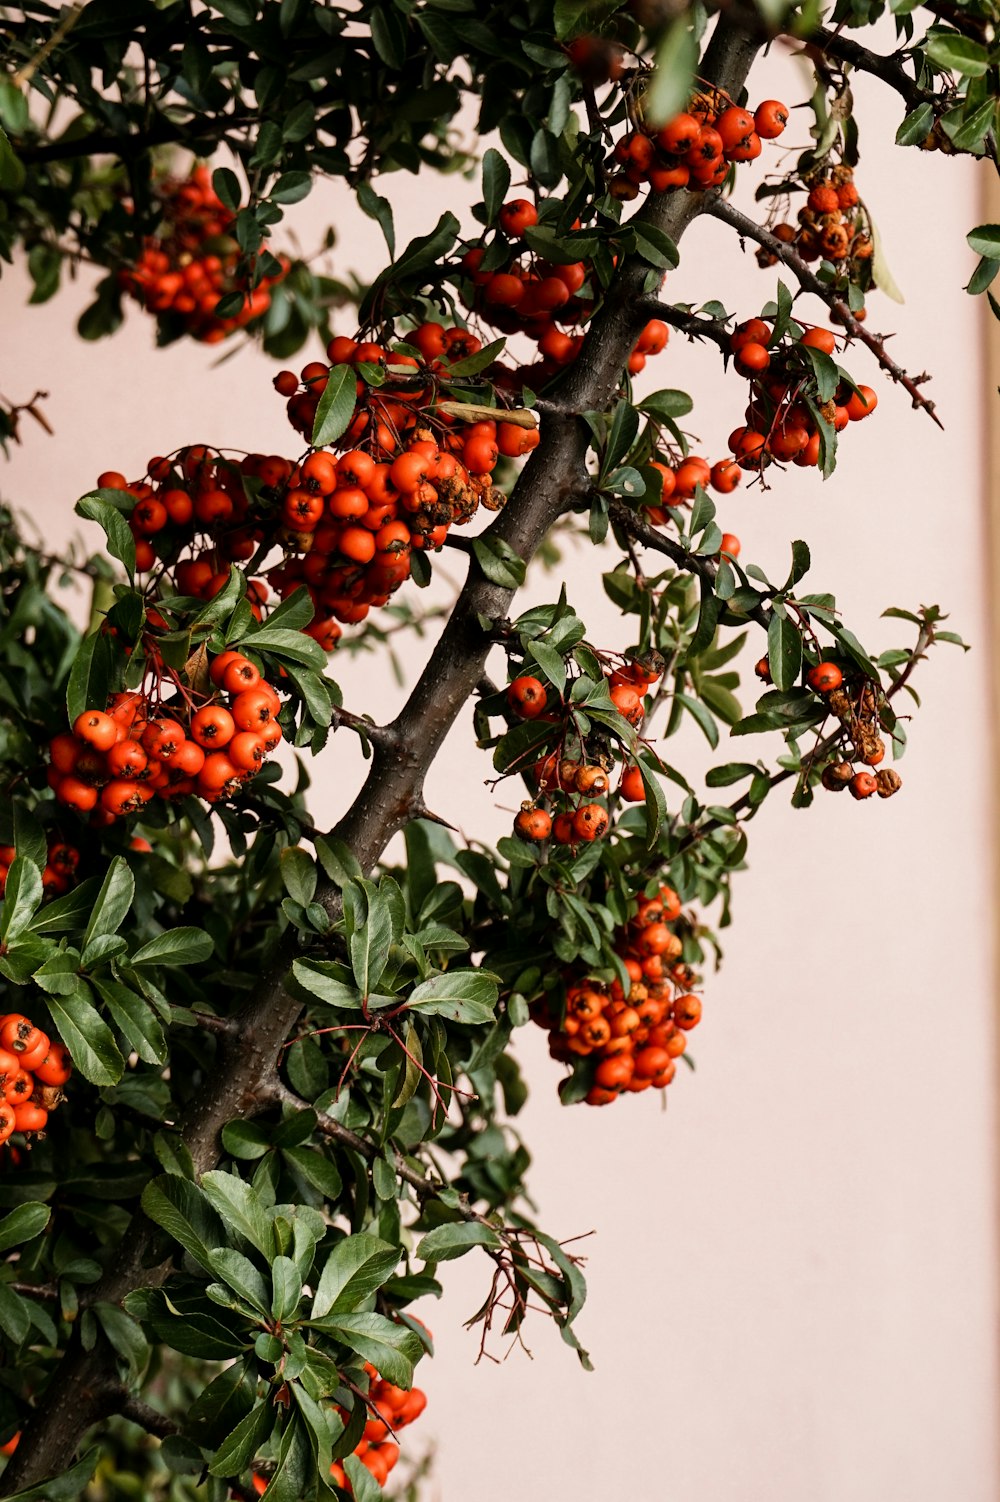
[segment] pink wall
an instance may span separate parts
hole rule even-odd
[[[874,650],[907,642],[900,623],[878,621],[884,605],[941,602],[978,650],[966,657],[942,647],[919,676],[925,707],[914,724],[900,797],[870,806],[822,796],[811,814],[796,814],[775,796],[752,830],[750,873],[739,878],[724,970],[706,984],[706,1020],[696,1037],[697,1073],[677,1080],[665,1115],[648,1095],[600,1112],[560,1107],[540,1032],[517,1037],[534,1093],[520,1125],[536,1156],[532,1182],[544,1226],[563,1238],[586,1232],[591,1299],[579,1327],[598,1368],[591,1377],[543,1323],[527,1334],[536,1358],[473,1366],[477,1338],[460,1327],[484,1295],[488,1269],[473,1256],[449,1269],[445,1307],[429,1311],[439,1353],[426,1376],[441,1498],[626,1497],[642,1502],[887,1502],[939,1502],[943,1495],[981,1502],[996,1495],[996,1297],[992,909],[987,831],[991,810],[983,534],[980,308],[960,290],[973,265],[962,236],[977,219],[977,176],[967,165],[876,144],[875,126],[890,140],[900,113],[862,80],[857,89],[864,153],[858,184],[876,212],[906,307],[871,298],[870,326],[899,329],[894,354],[911,369],[934,371],[943,435],[857,353],[850,367],[879,390],[879,413],[847,434],[833,482],[792,469],[766,494],[737,492],[720,510],[750,559],[779,574],[792,537],[807,536],[813,551],[812,589],[834,588],[849,621]],[[3,486],[60,543],[74,526],[70,506],[104,467],[140,473],[148,456],[193,441],[291,451],[280,400],[270,391],[271,364],[252,349],[213,372],[214,353],[187,344],[156,353],[149,323],[135,310],[114,340],[87,347],[66,332],[90,278],[43,309],[23,309],[24,277],[4,278],[5,394],[17,400],[45,387],[54,440],[28,427]],[[708,221],[692,230],[668,292],[678,301],[724,296],[751,314],[773,292],[774,275],[742,262],[730,232]],[[715,459],[741,413],[744,395],[710,350],[688,349],[677,336],[652,378],[695,394],[694,427]],[[515,797],[501,789],[495,808],[463,721],[429,782],[429,802],[472,833],[495,836],[506,829]],[[338,271],[382,264],[379,233],[329,184],[292,212],[291,223],[308,247],[329,219],[339,226]],[[576,548],[566,553],[566,582],[601,644],[627,645],[612,609],[594,598],[592,557]],[[336,817],[360,779],[360,760],[341,736],[318,774],[317,821]],[[399,698],[384,665],[367,657],[341,665],[347,705],[379,714]],[[429,228],[434,207],[409,178],[385,180],[404,237]],[[783,58],[765,65],[754,96],[802,94],[794,64]],[[476,184],[449,180],[452,207],[475,200]],[[692,766],[708,765],[696,732],[686,745]],[[553,581],[535,571],[528,593],[545,598]]]

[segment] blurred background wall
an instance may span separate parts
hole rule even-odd
[[[776,792],[751,827],[750,871],[738,878],[723,970],[705,982],[705,1022],[694,1038],[697,1073],[680,1072],[664,1114],[656,1097],[626,1098],[607,1110],[562,1109],[541,1032],[518,1033],[517,1050],[534,1091],[519,1123],[536,1157],[531,1181],[542,1224],[560,1238],[583,1234],[591,1296],[579,1328],[597,1368],[588,1376],[544,1322],[525,1332],[534,1355],[474,1365],[479,1337],[461,1326],[486,1293],[488,1267],[473,1256],[448,1268],[444,1303],[427,1311],[438,1353],[421,1376],[432,1402],[423,1425],[438,1447],[432,1497],[484,1501],[627,1497],[639,1502],[941,1502],[984,1502],[997,1496],[996,1226],[992,912],[992,795],[983,469],[987,415],[980,306],[961,291],[975,263],[963,234],[979,220],[979,177],[970,164],[893,148],[898,104],[864,78],[856,86],[862,145],[859,188],[876,215],[905,307],[872,296],[869,327],[899,330],[892,351],[908,369],[933,371],[942,433],[856,351],[847,363],[879,391],[879,413],[847,432],[833,481],[792,468],[768,492],[739,490],[720,505],[720,522],[742,538],[744,557],[781,576],[792,537],[807,537],[814,557],[808,588],[834,590],[849,622],[872,651],[908,643],[908,627],[878,618],[885,606],[940,602],[975,652],[941,646],[917,678],[922,699],[897,799],[862,804],[820,795],[811,813],[794,813]],[[156,352],[150,320],[134,307],[117,336],[93,347],[71,333],[91,283],[85,267],[77,284],[40,309],[25,307],[30,283],[17,269],[2,281],[4,394],[18,401],[43,388],[54,438],[30,426],[2,478],[3,492],[59,545],[76,526],[71,504],[106,467],[140,475],[149,456],[189,442],[293,452],[270,362],[252,347],[215,369],[218,353],[187,342]],[[760,272],[725,227],[707,221],[692,228],[667,292],[677,302],[720,297],[743,318],[773,295],[776,272]],[[679,384],[696,398],[689,425],[715,460],[741,416],[746,388],[721,372],[715,350],[687,347],[678,336],[646,372],[649,387]],[[489,760],[471,752],[471,712],[457,727],[428,785],[429,804],[471,834],[493,838],[507,830],[516,794],[485,789]],[[306,249],[336,225],[335,271],[368,275],[385,260],[379,232],[335,185],[320,185],[287,219]],[[479,197],[477,181],[422,183],[401,176],[379,183],[394,202],[400,241],[430,228],[444,204],[460,212]],[[601,646],[629,644],[611,606],[597,600],[589,551],[567,548],[559,571]],[[401,696],[385,663],[368,656],[335,663],[349,707],[385,718]],[[363,776],[352,738],[339,736],[317,773],[316,819],[322,826],[346,806]],[[794,62],[768,58],[752,77],[753,98],[799,99],[806,93]],[[554,576],[532,570],[527,597],[552,598]],[[710,764],[696,730],[680,747],[695,768]],[[402,641],[404,664],[415,670],[426,645]],[[460,579],[461,557],[443,554],[440,573]],[[804,145],[807,116],[797,116],[788,139]]]

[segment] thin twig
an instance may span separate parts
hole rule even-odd
[[[851,337],[860,341],[872,352],[884,370],[909,393],[915,408],[924,408],[939,427],[944,428],[935,411],[935,404],[919,390],[920,383],[929,379],[927,374],[913,378],[885,352],[885,336],[870,333],[856,318],[846,303],[821,282],[792,247],[779,240],[755,221],[720,196],[708,198],[705,207],[706,212],[737,230],[741,236],[751,239],[768,250],[792,270],[803,289],[817,295],[836,316]]]

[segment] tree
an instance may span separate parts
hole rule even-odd
[[[578,1262],[526,1213],[527,1153],[512,1124],[525,1093],[508,1042],[530,1020],[546,1027],[568,1107],[668,1087],[701,1011],[698,982],[747,848],[746,825],[779,783],[805,808],[817,791],[893,797],[906,730],[895,712],[931,644],[955,640],[937,607],[891,611],[910,639],[873,657],[843,621],[831,594],[801,592],[810,552],[795,540],[787,579],[770,582],[718,525],[710,493],[779,482],[790,461],[834,477],[838,439],[877,417],[875,392],[839,361],[864,354],[934,419],[933,404],[868,324],[868,295],[892,283],[858,187],[850,72],[872,72],[901,97],[900,144],[996,157],[994,13],[986,4],[894,9],[898,50],[876,53],[846,34],[879,20],[883,5],[727,7],[724,14],[637,4],[325,8],[290,0],[225,0],[204,8],[92,2],[84,7],[10,9],[0,148],[4,252],[27,256],[39,302],[80,259],[107,268],[80,334],[113,335],[125,296],[145,304],[161,338],[260,339],[283,360],[319,330],[328,356],[274,378],[299,439],[284,458],[191,447],[153,458],[139,481],[108,469],[76,509],[105,530],[105,554],[50,556],[22,540],[7,512],[2,546],[4,846],[0,968],[12,1010],[0,1028],[5,1148],[2,1315],[12,1351],[0,1397],[7,1496],[77,1496],[103,1453],[155,1495],[292,1497],[378,1494],[396,1454],[391,1433],[418,1415],[414,1370],[432,1340],[409,1305],[438,1289],[438,1264],[471,1252],[492,1261],[482,1338],[519,1337],[530,1299],[548,1309],[572,1347],[585,1290]],[[416,593],[442,546],[466,554],[469,574],[402,712],[389,726],[340,701],[335,654],[423,624]],[[363,289],[338,284],[281,250],[283,214],[321,175],[345,177],[386,236],[390,263]],[[682,390],[633,397],[631,382],[670,333],[716,344],[731,387],[749,383],[747,417],[715,464],[689,453]],[[499,849],[461,842],[424,803],[424,779],[450,726],[472,710],[479,752],[525,801]],[[752,97],[751,66],[767,42],[801,46],[814,69],[812,145],[759,189],[763,223],[735,209],[726,190],[785,128],[786,107]],[[445,214],[398,254],[386,181],[392,171],[468,167],[447,126],[474,99],[484,146],[478,228]],[[584,527],[623,623],[621,651],[597,651],[568,592],[518,615],[513,603],[529,562],[556,531]],[[765,290],[687,307],[663,301],[662,282],[691,220],[706,212],[758,247]],[[334,730],[359,735],[372,764],[363,789],[333,831],[310,823],[305,767],[294,790],[270,756],[283,738],[319,757]],[[721,763],[706,778],[734,801],[707,804],[662,746],[689,716],[716,748],[721,727],[779,738],[775,761]],[[55,597],[66,569],[93,585],[92,629],[77,634]],[[968,290],[986,292],[1000,265],[1000,230],[986,224],[968,236],[982,260]],[[735,697],[744,647],[764,682],[752,714]],[[357,338],[333,332],[329,311],[355,300]],[[177,145],[206,160],[184,178],[170,175]],[[41,407],[35,397],[6,413],[7,437]],[[802,296],[820,298],[833,330],[808,321]],[[387,866],[385,848],[402,831],[406,862]],[[463,532],[481,506],[496,519]]]

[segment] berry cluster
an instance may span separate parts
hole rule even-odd
[[[368,1403],[371,1416],[366,1423],[363,1436],[353,1451],[380,1487],[384,1486],[400,1455],[400,1447],[389,1437],[416,1420],[426,1408],[426,1394],[417,1387],[407,1391],[384,1380],[369,1362],[364,1366],[370,1381]],[[353,1496],[352,1486],[341,1462],[334,1461],[329,1469],[333,1484]],[[265,1476],[254,1475],[254,1486],[258,1494],[263,1494],[269,1483]],[[345,1410],[338,1409],[345,1423],[349,1416]]]
[[[265,536],[267,518],[277,510],[277,497],[294,469],[291,462],[276,456],[248,455],[236,462],[203,444],[186,446],[170,458],[155,456],[148,461],[147,478],[129,483],[118,471],[106,471],[98,477],[98,487],[124,492],[136,497],[127,518],[135,543],[137,571],[145,574],[161,563],[174,570],[172,582],[180,594],[209,599],[223,588],[229,577],[229,563],[250,560]],[[254,508],[250,499],[255,489],[261,492]],[[191,558],[180,557],[189,548]]]
[[[610,758],[602,757],[604,764],[572,759],[559,748],[535,764],[531,772],[537,789],[535,797],[524,802],[514,821],[514,834],[524,841],[540,843],[551,838],[557,844],[573,846],[603,838],[610,826],[610,814],[606,801],[611,793],[609,776]],[[632,659],[606,676],[610,696],[615,708],[635,729],[641,725],[645,714],[643,697],[662,675],[659,663],[646,666]],[[508,686],[506,697],[509,710],[520,720],[547,718],[558,724],[567,712],[562,702],[549,709],[549,694],[544,684],[532,675],[519,675]],[[623,796],[630,802],[635,788],[633,773],[640,775],[635,767],[626,771],[623,783],[631,791]]]
[[[648,183],[656,193],[682,189],[698,192],[723,185],[733,165],[753,161],[761,154],[763,139],[774,139],[782,133],[788,120],[788,108],[776,100],[765,101],[753,113],[732,103],[728,96],[714,92],[695,95],[686,111],[674,117],[653,135],[642,127],[631,131],[617,141],[607,165],[612,174],[608,189],[619,201],[631,201],[638,196],[641,186]]]
[[[282,260],[277,275],[262,277],[252,291],[241,286],[237,277],[242,253],[230,233],[235,216],[214,193],[209,168],[198,165],[185,180],[165,179],[157,186],[164,224],[160,233],[147,239],[136,263],[118,272],[119,285],[155,315],[167,333],[185,332],[203,343],[219,343],[234,331],[262,317],[270,305],[271,287],[287,273],[288,263]],[[242,306],[220,317],[217,311],[220,302],[242,293]]]
[[[51,896],[62,895],[76,884],[76,873],[80,859],[80,852],[76,847],[63,841],[50,839],[47,848],[46,864],[42,873],[43,892]],[[0,898],[4,893],[10,868],[17,854],[14,846],[0,846]]]
[[[836,350],[836,334],[820,327],[809,328],[798,337],[786,336],[776,343],[769,343],[773,333],[764,320],[757,317],[740,324],[729,339],[737,369],[750,379],[750,399],[743,424],[730,435],[729,448],[741,468],[761,470],[773,460],[811,467],[820,464],[821,431],[805,397],[816,384],[807,350],[833,357]],[[836,433],[871,414],[877,405],[877,394],[868,386],[859,386],[856,391],[841,383],[831,399],[816,409]]]
[[[807,203],[798,213],[798,228],[785,221],[774,224],[772,232],[780,242],[794,246],[803,260],[810,261],[824,259],[837,263],[870,261],[873,254],[873,243],[866,214],[853,181],[853,169],[845,164],[836,166],[826,174],[810,181]],[[758,263],[763,269],[777,264],[778,256],[762,246],[757,253]]]
[[[373,386],[359,373],[355,384],[355,410],[336,446],[347,450],[338,457],[325,451],[314,452],[289,475],[282,505],[283,545],[290,556],[267,577],[282,595],[304,584],[318,611],[311,632],[326,646],[340,635],[338,624],[363,621],[372,606],[382,606],[411,572],[411,551],[441,548],[451,526],[467,523],[481,505],[497,511],[506,500],[491,478],[501,455],[520,458],[538,444],[538,430],[491,419],[461,423],[436,405],[437,382],[449,363],[479,353],[482,343],[467,331],[425,322],[406,337],[418,356],[343,337],[332,339],[328,351],[332,366],[316,362],[304,367],[300,380],[290,371],[278,373],[274,385],[288,399],[288,418],[301,433],[311,433],[318,405],[333,368],[340,366],[375,367],[385,378]]]
[[[4,1143],[15,1132],[31,1135],[44,1131],[50,1114],[62,1101],[62,1088],[70,1078],[72,1065],[68,1050],[60,1043],[52,1040],[23,1014],[11,1013],[0,1018],[0,1143]]]
[[[681,960],[682,942],[672,926],[681,915],[680,899],[672,888],[663,885],[655,897],[640,896],[636,915],[620,936],[619,952],[630,980],[628,994],[618,979],[608,984],[587,978],[567,984],[564,1010],[560,1016],[549,997],[532,1005],[533,1020],[548,1030],[550,1055],[562,1062],[590,1059],[585,1100],[589,1105],[606,1105],[623,1093],[639,1093],[651,1087],[665,1088],[674,1077],[677,1058],[686,1050],[686,1033],[698,1024],[702,1010],[701,999],[689,991],[694,975]]]
[[[668,521],[664,508],[688,504],[693,500],[697,487],[710,488],[721,494],[730,494],[739,484],[742,477],[740,467],[733,459],[724,458],[711,465],[703,456],[687,455],[671,464],[658,459],[650,461],[648,467],[656,471],[661,479],[659,495],[655,496],[649,491],[643,499],[644,512],[647,519],[661,526]],[[731,542],[737,540],[729,536]]]
[[[823,696],[829,711],[839,719],[847,732],[851,746],[851,759],[832,761],[823,769],[820,780],[827,790],[838,792],[848,789],[856,800],[863,800],[875,794],[884,799],[892,796],[902,787],[902,779],[894,769],[880,767],[887,749],[879,731],[883,696],[879,687],[869,679],[856,674],[847,677],[839,664],[830,660],[821,660],[810,667],[806,674],[806,684],[815,692]],[[756,664],[755,671],[764,682],[771,682],[770,664],[766,656]],[[863,770],[857,770],[853,763],[862,763]]]
[[[187,686],[175,675],[171,682],[176,695],[165,702],[161,696],[163,681],[158,675],[151,690],[116,694],[107,711],[89,710],[78,716],[70,733],[57,734],[50,743],[49,781],[59,802],[80,812],[95,812],[104,824],[139,811],[156,796],[172,801],[194,793],[211,804],[229,797],[254,775],[284,737],[277,719],[282,700],[249,658],[228,650],[211,661],[207,693]],[[157,675],[160,667],[151,661],[151,671]]]
[[[507,334],[523,333],[538,345],[540,361],[500,372],[497,384],[512,390],[543,384],[576,359],[584,340],[581,333],[572,334],[559,324],[574,328],[590,319],[595,299],[590,263],[583,261],[566,264],[550,263],[534,255],[523,236],[538,223],[538,211],[530,199],[520,198],[505,202],[498,216],[499,235],[490,247],[481,242],[466,249],[460,263],[467,280],[466,302],[485,322]],[[629,357],[628,372],[636,375],[644,368],[647,357],[662,352],[670,338],[667,325],[655,319],[648,322]]]

